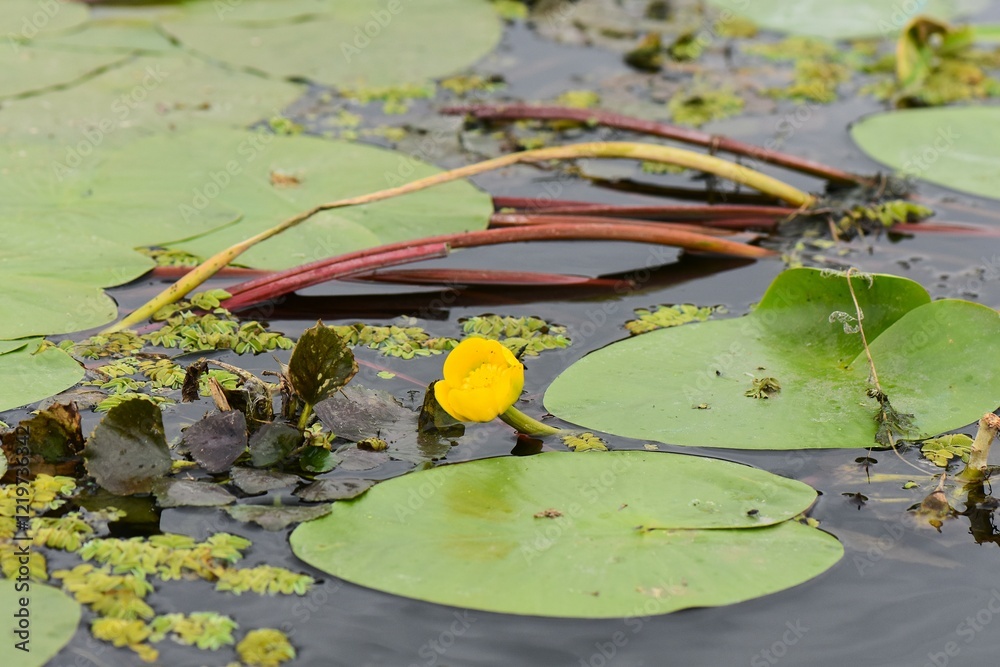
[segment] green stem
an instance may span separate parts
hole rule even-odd
[[[528,416],[512,406],[498,417],[520,433],[530,436],[541,437],[565,433],[563,429],[556,428],[542,423]]]
[[[297,225],[323,211],[372,203],[520,163],[534,163],[552,160],[589,158],[630,159],[670,164],[708,173],[751,187],[798,208],[808,208],[815,204],[815,197],[772,177],[727,160],[679,148],[649,144],[624,142],[595,142],[530,150],[499,157],[416,180],[406,184],[372,193],[321,204],[293,216],[273,227],[215,254],[151,300],[118,322],[109,326],[100,333],[105,334],[126,329],[146,320],[162,307],[175,302],[207,280],[253,246]]]
[[[1000,417],[992,413],[987,413],[980,419],[977,433],[971,448],[969,460],[965,469],[958,475],[958,479],[968,482],[980,481],[986,478],[987,462],[991,444],[1000,430]]]
[[[310,418],[312,414],[312,405],[306,403],[301,414],[298,424],[299,431],[304,431],[308,427],[308,423]]]

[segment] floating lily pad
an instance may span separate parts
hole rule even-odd
[[[422,0],[418,3],[401,1],[375,5],[362,0],[327,0],[323,2],[245,0],[224,7],[221,13],[213,3],[192,3],[183,19],[164,21],[163,28],[187,47],[225,62],[282,77],[310,80],[320,84],[386,86],[417,83],[459,71],[489,53],[498,42],[503,28],[495,10],[485,0]]]
[[[177,49],[162,32],[158,31],[153,22],[137,20],[105,20],[103,21],[90,21],[79,29],[65,34],[60,34],[37,40],[35,46],[65,50],[101,53],[163,53]]]
[[[786,271],[775,279],[757,308],[745,317],[685,325],[640,335],[589,354],[558,376],[545,394],[545,407],[559,417],[591,429],[681,445],[754,449],[795,449],[875,446],[877,400],[867,397],[869,368],[858,333],[845,333],[845,321],[832,313],[845,312],[849,328],[855,310],[844,277],[804,268]],[[871,287],[863,277],[852,278],[864,315],[864,327],[882,387],[897,412],[915,414],[912,439],[929,437],[970,423],[1000,405],[1000,369],[982,362],[1000,353],[1000,316],[995,310],[969,302],[949,299],[932,302],[919,284],[897,276],[875,275]],[[754,380],[775,379],[781,390],[759,398],[751,397]]]
[[[38,219],[29,222],[30,213],[24,209],[22,221],[6,224],[7,202],[0,202],[0,221],[4,230],[4,241],[0,252],[0,338],[14,338],[72,332],[97,327],[113,320],[117,313],[116,305],[100,288],[123,284],[143,274],[153,266],[153,261],[126,246],[81,231],[73,232],[67,229],[62,237],[56,237],[41,230]],[[54,244],[60,248],[59,261],[53,261],[52,255]],[[2,175],[0,182],[8,180],[10,175]]]
[[[171,457],[165,438],[160,408],[150,401],[136,398],[121,403],[110,410],[96,427],[88,440],[84,453],[88,473],[92,475],[100,486],[117,495],[129,495],[150,491],[154,480],[166,474],[171,469]]]
[[[41,339],[30,339],[26,341],[0,341],[0,378],[4,378],[0,385],[0,412],[29,404],[53,395],[74,385],[83,378],[84,372],[81,366],[67,354],[60,349],[51,347],[40,352]],[[4,347],[12,348],[5,352]]]
[[[761,27],[779,32],[835,39],[844,39],[866,37],[895,37],[913,16],[921,14],[947,20],[959,15],[974,13],[985,6],[985,0],[929,0],[912,4],[912,9],[897,0],[844,0],[834,3],[823,0],[799,0],[792,2],[779,0],[710,0],[710,4],[749,19]]]
[[[27,40],[68,30],[87,21],[89,12],[85,5],[63,0],[40,1],[36,0],[4,0],[0,5],[0,34],[11,41],[10,46],[15,47],[18,41]],[[11,74],[10,70],[5,72],[5,76]]]
[[[233,126],[242,126],[275,115],[302,94],[302,87],[286,82],[266,79],[244,72],[230,70],[186,54],[181,53],[162,56],[143,56],[114,67],[78,85],[26,99],[4,101],[0,114],[0,138],[10,139],[31,136],[51,138],[62,153],[59,162],[73,168],[73,163],[94,164],[96,156],[113,144],[124,145],[135,139],[133,132],[163,131],[213,121]],[[101,58],[121,58],[114,54],[97,54]],[[88,55],[65,51],[70,58]],[[161,176],[170,176],[165,169]],[[222,166],[233,156],[227,156]]]
[[[127,145],[83,161],[75,171],[65,171],[66,150],[41,147],[36,142],[11,149],[26,152],[0,180],[0,220],[4,225],[23,226],[51,242],[101,236],[129,246],[156,245],[190,238],[176,246],[205,257],[268,228],[290,216],[327,201],[387,188],[386,175],[406,174],[405,180],[440,173],[438,169],[416,162],[406,155],[370,146],[300,136],[292,137],[215,126],[132,140]],[[316,259],[391,242],[485,227],[492,208],[490,197],[468,183],[458,182],[371,205],[328,212],[317,216],[242,255],[238,262],[268,268],[285,268]]]
[[[354,583],[405,596],[463,608],[530,615],[597,618],[660,614],[690,607],[730,604],[783,590],[817,576],[839,560],[844,550],[830,535],[790,520],[813,504],[816,492],[804,484],[740,465],[710,459],[644,452],[610,452],[597,454],[548,453],[529,457],[503,457],[437,468],[380,483],[358,499],[334,503],[329,516],[300,526],[290,535],[293,552],[311,565]]]
[[[851,135],[860,148],[872,158],[893,168],[905,175],[924,180],[960,191],[993,198],[998,198],[996,183],[1000,181],[1000,156],[996,149],[1000,142],[1000,107],[945,107],[896,111],[868,116],[852,126]]]
[[[5,74],[0,80],[0,98],[11,97],[35,93],[58,86],[69,84],[124,60],[121,54],[58,51],[26,45],[17,47],[0,49],[0,66]]]
[[[5,582],[0,589],[0,611],[6,623],[0,648],[0,660],[4,664],[22,667],[40,667],[48,663],[75,635],[82,615],[82,607],[73,598],[56,588],[31,581],[29,591],[17,591],[12,582]],[[26,652],[19,649],[15,645],[23,639],[16,634],[18,624],[16,615],[23,609],[29,616],[29,627],[27,631]],[[20,600],[28,597],[28,606],[22,608]]]

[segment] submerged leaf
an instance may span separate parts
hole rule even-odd
[[[249,442],[251,465],[257,468],[269,467],[277,464],[284,460],[290,453],[301,445],[303,441],[303,435],[299,430],[289,425],[278,422],[273,422],[264,425],[254,433]]]
[[[208,482],[162,478],[153,482],[152,490],[156,497],[159,506],[165,508],[190,506],[195,507],[206,507],[226,505],[236,502],[236,497],[218,484]]]
[[[294,495],[307,502],[323,502],[352,499],[361,495],[375,484],[373,480],[351,479],[326,479],[318,480],[295,492]]]
[[[205,471],[213,474],[227,471],[233,463],[247,448],[247,427],[246,420],[242,412],[231,410],[223,412],[211,414],[190,426],[184,431],[183,442],[195,460]]]
[[[301,505],[291,506],[257,505],[240,504],[224,509],[232,518],[244,522],[253,522],[267,530],[272,531],[282,530],[292,524],[308,521],[328,514],[331,506],[325,505]]]
[[[92,475],[100,486],[117,495],[127,495],[150,492],[153,480],[166,474],[171,469],[171,456],[165,439],[161,411],[157,406],[147,400],[133,399],[112,408],[96,427],[88,439],[84,453],[87,471]]]

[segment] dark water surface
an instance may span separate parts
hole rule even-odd
[[[869,482],[865,469],[854,461],[865,451],[749,452],[662,447],[741,462],[807,482],[823,494],[810,514],[845,544],[846,556],[830,571],[794,589],[728,607],[689,610],[664,616],[589,621],[523,617],[464,610],[419,602],[361,588],[309,568],[290,554],[286,532],[271,533],[232,521],[218,510],[176,509],[163,511],[160,529],[203,537],[223,529],[253,540],[246,564],[267,563],[309,573],[323,582],[304,598],[217,595],[208,582],[174,582],[159,586],[149,601],[158,612],[212,609],[232,615],[243,627],[279,627],[287,631],[300,654],[294,665],[515,666],[809,665],[813,667],[954,665],[976,667],[1000,663],[1000,554],[995,543],[976,544],[965,516],[947,521],[940,532],[918,524],[906,510],[930,492],[929,476],[938,470],[910,450],[903,456],[928,473],[922,477],[890,452],[876,452],[869,473],[918,476],[922,488],[903,491],[899,482]],[[537,315],[568,327],[573,344],[568,350],[547,352],[527,363],[527,413],[542,415],[541,395],[555,375],[584,354],[627,336],[621,325],[639,308],[672,303],[725,304],[732,316],[744,315],[784,266],[777,259],[755,263],[687,257],[679,261],[677,252],[638,244],[548,243],[461,251],[427,266],[486,267],[606,275],[659,265],[631,292],[449,291],[340,283],[310,289],[280,306],[271,326],[294,337],[320,317],[329,323],[388,322],[401,313],[425,315],[419,324],[443,335],[458,335],[457,319],[477,314]],[[921,282],[935,297],[960,296],[1000,307],[1000,242],[990,239],[928,235],[915,238],[873,238],[848,244],[852,254],[839,260],[865,270],[897,273]],[[514,26],[483,69],[503,74],[509,85],[500,95],[542,100],[627,72],[619,54],[545,41],[526,28]],[[783,139],[782,150],[863,174],[879,169],[848,140],[848,122],[880,108],[871,98],[855,98],[813,108],[801,126]],[[476,183],[495,195],[545,197],[558,185],[558,198],[641,203],[661,200],[615,192],[524,166],[475,178]],[[357,349],[358,358],[402,374],[390,381],[375,379],[373,368],[365,367],[354,382],[391,389],[401,399],[440,375],[442,356],[404,362]],[[922,185],[920,194],[934,202],[939,219],[999,225],[996,204]],[[452,462],[509,454],[516,443],[509,428],[494,424],[474,426],[446,460]],[[137,665],[132,653],[95,643],[83,629],[53,665]],[[737,118],[711,126],[709,130],[760,144],[779,132],[781,119],[797,109],[783,104],[774,115]],[[211,654],[164,642],[158,645],[164,665],[223,665],[236,657],[230,650]],[[205,408],[168,408],[168,437],[174,437]],[[147,279],[113,293],[126,308],[147,298],[155,284]],[[268,354],[254,359],[220,356],[254,370],[278,368]],[[768,170],[814,192],[822,187],[816,180]],[[401,464],[377,471],[378,479],[399,475],[409,468]],[[639,442],[610,438],[613,448],[642,448]],[[860,508],[842,494],[868,495],[870,501]],[[412,115],[433,115],[433,105],[416,105]],[[462,158],[444,153],[440,165],[459,164]],[[289,494],[271,494],[252,500],[267,504]],[[76,561],[55,555],[53,569]]]

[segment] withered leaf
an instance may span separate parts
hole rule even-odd
[[[307,502],[321,502],[350,499],[359,496],[376,483],[370,480],[346,478],[344,479],[328,479],[318,480],[294,492],[294,495]]]
[[[213,474],[227,471],[233,463],[247,448],[247,428],[245,416],[237,410],[211,414],[187,428],[184,433],[183,442],[196,462],[206,471]]]
[[[294,349],[288,365],[288,377],[294,391],[307,404],[314,405],[348,383],[359,370],[352,351],[339,335],[320,321],[315,326],[305,331],[300,338]]]
[[[161,412],[158,406],[149,401],[137,398],[125,401],[111,409],[94,430],[88,439],[83,453],[87,470],[95,479],[100,486],[117,495],[127,495],[150,492],[153,480],[166,474],[171,469],[171,456],[165,438]]]

